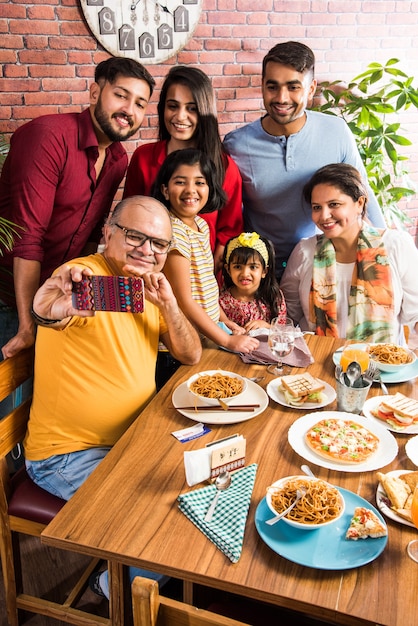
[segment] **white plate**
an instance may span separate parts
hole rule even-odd
[[[408,457],[415,466],[418,467],[418,437],[413,437],[406,443],[405,448],[405,452]]]
[[[418,360],[417,358],[413,364],[407,365],[398,372],[392,373],[385,372],[381,372],[381,378],[384,383],[398,383],[407,382],[414,379],[418,376]],[[342,347],[334,352],[333,357],[333,361],[335,365],[339,364],[343,347]],[[370,344],[362,344],[352,344],[352,348],[364,348],[364,346]]]
[[[409,526],[415,528],[413,523],[398,515],[394,510],[390,508],[388,501],[388,497],[381,483],[379,482],[377,487],[376,496],[376,502],[377,506],[382,513],[387,517],[391,519],[404,525]],[[410,470],[395,470],[386,473],[390,476],[396,477],[402,474],[410,473]]]
[[[209,424],[231,424],[249,420],[262,413],[268,406],[269,399],[264,389],[258,384],[248,380],[247,390],[239,397],[239,404],[260,404],[260,407],[254,409],[254,411],[234,412],[230,411],[212,411],[209,405],[207,411],[199,411],[176,409],[183,415],[197,422]],[[205,402],[194,397],[188,390],[186,381],[178,386],[174,391],[172,395],[173,407],[184,406],[194,406],[195,402],[197,406],[205,406]]]
[[[281,405],[289,408],[302,410],[313,409],[318,409],[326,406],[332,402],[336,397],[336,392],[333,387],[324,381],[317,379],[317,381],[323,384],[325,388],[323,392],[326,398],[322,403],[306,402],[301,405],[297,406],[287,403],[284,394],[279,389],[281,377],[269,381],[266,390],[271,399]]]
[[[289,429],[288,434],[288,440],[293,449],[306,460],[326,469],[334,469],[339,471],[354,472],[370,471],[382,468],[392,462],[398,452],[398,445],[393,435],[384,427],[378,424],[371,424],[370,420],[364,416],[334,411],[324,411],[320,413],[311,413],[304,416],[295,421]],[[319,421],[326,418],[331,419],[338,419],[351,420],[363,426],[379,438],[379,443],[377,451],[366,461],[359,463],[347,463],[335,461],[323,457],[311,450],[305,441],[305,435],[308,430]]]
[[[387,399],[388,396],[381,395],[369,398],[365,403],[362,410],[364,415],[373,422],[384,427],[393,432],[401,434],[418,434],[418,423],[410,425],[405,428],[401,429],[397,429],[392,426],[385,421],[378,418],[372,415],[371,411],[376,409],[382,401],[382,400]]]

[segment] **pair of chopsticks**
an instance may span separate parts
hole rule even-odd
[[[213,412],[225,412],[229,411],[240,412],[250,412],[260,407],[260,404],[245,404],[241,405],[228,405],[228,409],[224,409],[223,407],[214,405],[194,406],[188,406],[172,407],[178,410],[200,411]]]

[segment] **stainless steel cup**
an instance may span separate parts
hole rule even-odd
[[[336,380],[337,408],[340,411],[357,414],[361,413],[364,404],[367,398],[368,393],[372,383],[362,383],[366,385],[362,387],[349,387],[345,385],[338,380]]]

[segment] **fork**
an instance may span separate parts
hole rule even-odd
[[[381,379],[381,373],[375,363],[369,363],[368,369],[364,372],[363,377],[364,380],[369,383],[378,382],[384,395],[389,395],[388,389],[384,383]]]
[[[369,363],[368,367],[364,373],[363,375],[363,379],[368,383],[372,383],[376,380],[377,381],[378,380],[377,376],[379,375],[379,371],[375,363]]]
[[[290,512],[295,506],[300,499],[305,495],[307,490],[304,486],[299,489],[298,488],[296,494],[296,498],[293,502],[288,508],[278,515],[272,518],[268,519],[265,523],[269,525],[273,525],[276,523]]]
[[[378,382],[384,395],[389,395],[389,392],[385,384],[382,380],[381,377],[381,373],[378,368],[377,370],[376,368],[376,372],[374,376],[374,380]]]

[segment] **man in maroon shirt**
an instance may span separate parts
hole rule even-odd
[[[0,345],[4,359],[11,356],[34,342],[34,323],[30,312],[34,294],[53,270],[67,260],[91,251],[92,242],[97,249],[103,221],[110,209],[115,194],[125,174],[128,162],[126,151],[120,144],[136,133],[140,126],[155,83],[148,71],[139,63],[131,59],[111,57],[98,65],[95,72],[95,80],[90,89],[90,106],[84,112],[42,116],[23,125],[13,134],[9,153],[2,170],[0,181],[0,215],[20,226],[12,252],[0,256]]]

